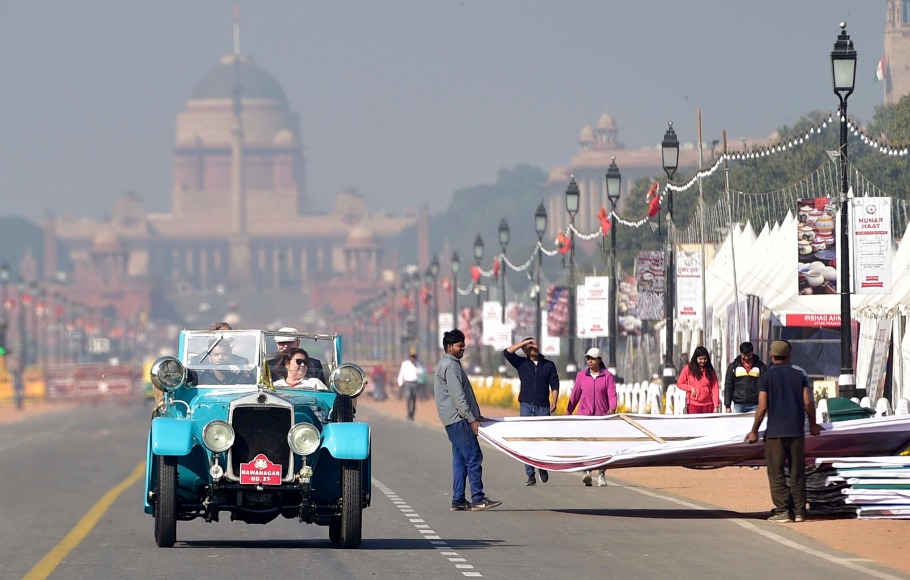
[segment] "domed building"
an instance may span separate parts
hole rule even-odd
[[[69,293],[73,300],[98,309],[115,309],[121,317],[165,318],[193,326],[208,326],[213,320],[196,320],[202,300],[217,319],[219,310],[234,302],[248,324],[263,325],[278,319],[299,327],[304,312],[347,312],[352,305],[372,295],[384,272],[397,270],[396,258],[383,249],[407,227],[416,223],[417,216],[370,212],[363,194],[345,188],[337,194],[331,212],[318,214],[309,203],[299,118],[280,83],[267,70],[235,51],[202,77],[190,93],[184,110],[177,114],[170,213],[149,213],[136,193],[123,193],[115,201],[109,218],[49,217],[45,220],[45,278],[52,278],[58,268],[54,257],[58,245],[65,246],[77,267]],[[99,291],[116,276],[119,295]]]

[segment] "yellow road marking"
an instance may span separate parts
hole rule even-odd
[[[97,524],[103,515],[123,492],[138,481],[145,474],[145,464],[143,460],[134,470],[129,477],[108,491],[101,498],[83,517],[64,538],[33,567],[25,576],[24,580],[34,580],[47,578],[70,552],[77,547]]]

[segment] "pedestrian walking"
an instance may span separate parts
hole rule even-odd
[[[724,404],[726,412],[731,412],[731,404],[733,413],[747,413],[755,411],[758,405],[758,382],[761,375],[768,368],[754,353],[754,348],[752,342],[742,342],[739,347],[740,354],[731,362],[726,371],[724,386]]]
[[[483,456],[477,437],[482,415],[471,384],[461,365],[465,350],[465,336],[460,330],[455,329],[444,333],[442,344],[445,354],[436,366],[434,378],[434,391],[438,415],[445,429],[452,446],[453,463],[453,489],[451,511],[479,511],[497,507],[502,503],[485,496],[482,479],[482,464]],[[466,501],[466,480],[470,481],[472,502]]]
[[[540,353],[536,338],[530,337],[503,350],[504,358],[517,370],[520,383],[520,389],[518,398],[520,406],[520,416],[548,416],[555,411],[559,394],[559,378],[555,364]],[[525,486],[536,486],[535,467],[525,464],[526,479]],[[538,473],[542,483],[548,482],[548,471],[540,469]],[[525,353],[524,358],[516,353],[519,349]]]
[[[758,430],[766,414],[768,418],[764,435],[767,470],[771,496],[775,507],[769,521],[784,523],[806,521],[805,429],[804,424],[808,418],[810,434],[814,436],[820,435],[821,427],[816,423],[813,397],[806,375],[791,364],[791,347],[788,341],[773,341],[770,351],[771,366],[761,375],[758,385],[758,403],[752,429],[744,440],[750,444],[758,441]],[[790,480],[788,487],[785,475],[785,464],[789,464]]]
[[[403,361],[400,368],[397,380],[400,389],[404,394],[406,399],[407,419],[413,421],[415,412],[419,386],[421,381],[426,382],[426,376],[425,370],[418,360],[416,351],[411,350],[409,358]]]
[[[717,374],[711,363],[709,353],[705,347],[699,346],[694,350],[690,361],[682,370],[677,381],[677,387],[687,393],[687,414],[693,414],[719,412],[720,408],[719,393],[719,386]]]
[[[567,414],[570,415],[577,410],[577,415],[590,415],[599,416],[615,414],[617,406],[617,396],[615,378],[604,366],[599,348],[591,348],[586,352],[585,359],[588,369],[576,375],[575,383],[567,407]],[[585,486],[592,486],[591,470],[585,470],[582,481]],[[605,469],[599,469],[598,486],[606,486]]]

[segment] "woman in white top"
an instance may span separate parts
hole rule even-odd
[[[330,390],[319,378],[312,377],[306,378],[308,355],[304,349],[298,348],[291,348],[284,353],[283,365],[287,370],[287,377],[273,382],[274,387],[285,387],[324,391]]]

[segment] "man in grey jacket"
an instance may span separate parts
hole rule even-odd
[[[465,349],[465,336],[460,330],[455,329],[444,333],[443,340],[444,356],[437,365],[434,380],[434,388],[437,411],[452,445],[453,461],[453,480],[452,511],[479,511],[497,507],[502,503],[485,497],[482,480],[482,464],[483,456],[477,437],[481,417],[481,413],[471,384],[463,370],[461,362]],[[473,501],[468,502],[465,495],[466,479],[470,480]]]

